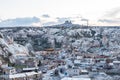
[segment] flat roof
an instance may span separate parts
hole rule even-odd
[[[15,74],[5,75],[0,76],[1,77],[3,77],[7,79],[10,78],[10,79],[17,78],[21,78],[34,75],[42,73],[39,71],[38,73],[36,72],[32,72],[20,73]]]
[[[74,78],[66,77],[62,79],[60,80],[92,80],[89,78]]]
[[[34,67],[30,68],[23,68],[23,70],[31,70],[40,69],[37,67]]]

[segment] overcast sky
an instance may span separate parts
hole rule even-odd
[[[46,23],[59,23],[59,21],[65,19],[63,20],[69,19],[73,21],[74,23],[83,24],[84,21],[80,21],[83,19],[88,19],[90,25],[119,25],[120,23],[120,0],[0,0],[0,25],[3,25],[3,21],[7,23],[8,21],[8,19],[10,19],[9,21],[13,19],[20,18],[26,19],[26,17],[29,18],[34,19],[34,17],[40,18],[41,19],[37,21],[39,22],[31,23],[35,25],[40,25]],[[6,21],[7,19],[7,22]]]

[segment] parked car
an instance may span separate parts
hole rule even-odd
[[[46,73],[47,71],[47,69],[43,69],[42,72],[42,73]]]
[[[54,76],[54,73],[52,72],[51,71],[50,76]]]

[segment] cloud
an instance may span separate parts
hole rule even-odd
[[[25,18],[20,18],[10,19],[4,20],[0,22],[0,27],[6,27],[13,26],[11,27],[16,26],[30,26],[34,23],[36,23],[40,22],[40,19],[36,17],[23,17]]]
[[[56,18],[58,22],[59,23],[63,23],[68,20],[69,21],[74,22],[72,23],[79,21],[81,21],[82,17],[80,16],[75,16],[71,17],[58,17]]]
[[[100,19],[97,21],[101,22],[105,23],[103,22],[108,23],[120,23],[120,19],[113,20],[111,19]]]
[[[56,25],[58,23],[56,22],[50,21],[52,22],[49,22],[43,23],[43,26],[47,26]]]
[[[79,24],[84,23],[80,20],[87,21],[89,20],[84,18],[83,18],[80,16],[75,16],[71,17],[57,17],[53,20],[55,21],[44,22],[43,25],[46,26],[60,24],[62,24],[66,21],[70,21],[74,24]],[[52,20],[52,19],[51,18],[51,20]],[[86,24],[86,23],[85,22],[85,24]]]
[[[88,20],[78,16],[68,17],[50,17],[49,15],[45,14],[41,16],[40,18],[36,17],[28,17],[18,18],[12,19],[2,20],[0,23],[0,27],[7,27],[22,26],[48,26],[52,25],[63,24],[66,20],[67,22],[67,20],[72,22],[74,24],[79,24],[77,23],[82,24],[83,21],[80,21],[82,20],[86,21],[84,20]]]
[[[63,23],[68,20],[72,20],[71,19],[70,17],[60,17],[62,18],[58,17],[56,18],[58,23]]]
[[[66,21],[68,20],[74,22],[74,19],[73,21],[71,17],[58,17],[54,18],[51,19],[50,17],[48,22],[47,20],[49,19],[45,20],[44,23],[41,24],[44,26],[48,26],[53,25],[62,24]]]
[[[118,8],[111,9],[110,11],[106,12],[107,13],[103,16],[106,17],[117,17],[117,15],[120,15],[120,7],[116,7]]]
[[[42,15],[43,18],[49,18],[51,17],[47,14]]]
[[[115,7],[117,8],[114,8],[108,11],[99,19],[98,18],[98,22],[109,25],[114,25],[112,26],[117,25],[119,25],[120,23],[120,7]]]
[[[88,21],[88,19],[82,18],[81,21]]]

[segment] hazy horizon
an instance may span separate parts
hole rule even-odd
[[[85,25],[87,20],[88,22],[89,20],[89,25],[94,26],[119,26],[120,20],[120,7],[119,5],[120,1],[118,0],[81,0],[18,0],[0,0],[0,27],[3,26],[39,26],[60,24],[67,20],[71,20],[74,24],[81,24]]]

